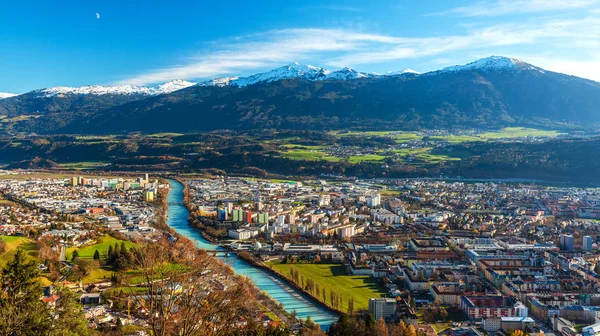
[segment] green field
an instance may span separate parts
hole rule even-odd
[[[93,259],[93,255],[97,249],[102,257],[106,255],[108,250],[109,246],[114,246],[115,243],[119,243],[119,247],[123,241],[127,248],[135,247],[138,245],[129,241],[120,240],[108,235],[104,235],[104,236],[100,238],[98,243],[81,248],[71,247],[67,249],[66,257],[69,261],[71,257],[74,250],[77,250],[80,258],[85,259]]]
[[[390,131],[374,131],[356,132],[352,131],[343,133],[337,132],[332,133],[338,137],[389,137],[395,140],[396,143],[403,143],[408,142],[413,140],[417,140],[423,137],[415,133],[408,132]]]
[[[7,248],[5,253],[0,254],[0,267],[2,267],[9,261],[13,259],[16,252],[19,247],[22,247],[27,256],[27,261],[34,261],[38,262],[37,255],[37,251],[35,243],[30,239],[25,237],[11,236],[0,236],[0,240],[4,240],[7,244]],[[51,281],[45,277],[40,277],[39,281],[43,286],[47,286],[51,284]]]
[[[87,169],[94,168],[100,166],[106,165],[109,163],[105,162],[72,162],[70,163],[61,163],[58,165],[62,168],[71,169]]]
[[[341,307],[344,312],[347,308],[348,298],[353,297],[355,310],[364,310],[368,309],[368,302],[369,298],[374,298],[381,297],[386,293],[385,288],[379,285],[375,279],[369,276],[349,275],[347,274],[343,265],[337,264],[317,264],[291,263],[283,264],[279,261],[274,261],[267,264],[285,276],[289,276],[290,272],[290,268],[294,268],[307,279],[309,278],[316,282],[322,288],[325,286],[327,293],[334,291],[343,297],[343,302]],[[327,302],[329,305],[329,293],[327,295]]]
[[[302,160],[317,161],[321,160],[326,161],[340,161],[341,158],[330,156],[325,153],[321,151],[309,149],[291,149],[280,153],[284,157],[295,160]]]
[[[350,163],[371,162],[375,162],[382,161],[387,157],[385,156],[374,154],[369,154],[367,155],[359,155],[351,156],[347,159]]]
[[[11,236],[0,236],[0,239],[7,243],[7,248],[6,252],[0,255],[0,266],[4,265],[13,258],[18,248],[22,247],[26,254],[28,260],[37,260],[37,252],[35,244],[31,239],[25,237]]]
[[[550,138],[560,136],[558,135],[564,134],[554,130],[541,130],[532,128],[518,127],[508,127],[496,132],[488,132],[479,134],[467,135],[430,136],[430,139],[435,140],[443,140],[453,143],[455,143],[485,141],[499,139],[513,139],[527,137],[546,137]]]

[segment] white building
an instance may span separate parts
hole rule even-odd
[[[229,237],[238,240],[246,240],[254,237],[258,235],[258,231],[256,230],[240,229],[236,229],[238,230],[229,230],[228,233]]]
[[[379,207],[381,204],[381,198],[380,194],[375,194],[370,196],[366,198],[367,204],[367,206],[372,208],[377,207]]]

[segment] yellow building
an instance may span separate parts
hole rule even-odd
[[[154,192],[152,191],[146,191],[144,194],[145,201],[148,202],[153,202],[154,200]]]
[[[73,186],[77,186],[79,181],[78,177],[74,176],[72,177],[71,178],[71,185]]]

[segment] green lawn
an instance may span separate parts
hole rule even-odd
[[[303,274],[306,279],[310,278],[318,284],[320,288],[325,287],[327,292],[327,302],[329,305],[329,293],[332,291],[336,292],[344,298],[341,307],[344,312],[347,308],[348,298],[353,297],[355,310],[364,310],[368,309],[368,302],[369,298],[373,298],[382,297],[385,293],[385,289],[380,286],[375,279],[369,276],[349,275],[347,274],[343,265],[337,264],[306,264],[302,263],[298,264],[294,263],[282,264],[278,261],[266,263],[285,276],[289,276],[290,272],[290,268],[294,267],[300,274]]]
[[[7,248],[5,253],[0,254],[0,268],[4,266],[7,262],[13,259],[16,252],[19,247],[23,248],[27,256],[27,261],[34,261],[39,262],[37,258],[37,251],[35,243],[30,239],[25,237],[11,236],[0,236],[0,240],[4,240],[7,244]],[[42,286],[47,286],[51,284],[51,280],[43,276],[38,279]]]
[[[98,243],[80,248],[72,247],[68,248],[66,256],[69,261],[74,250],[77,250],[80,258],[85,259],[93,259],[93,256],[96,250],[98,250],[102,258],[107,254],[109,246],[114,246],[115,243],[119,243],[119,247],[123,241],[127,248],[135,247],[138,245],[129,241],[120,240],[108,235],[106,235],[100,238]]]
[[[0,255],[0,266],[4,265],[10,260],[12,260],[18,248],[22,247],[27,255],[27,260],[37,260],[37,252],[35,244],[31,239],[25,237],[11,236],[0,236],[0,239],[7,243],[7,248],[6,252]]]

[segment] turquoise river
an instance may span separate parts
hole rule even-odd
[[[294,289],[279,279],[270,275],[263,270],[252,265],[234,256],[227,257],[217,254],[220,259],[231,266],[237,273],[245,276],[251,279],[259,289],[265,291],[274,299],[282,304],[287,312],[291,312],[295,311],[298,317],[305,319],[309,316],[324,329],[327,330],[332,322],[336,321],[338,316],[322,307],[309,298],[302,295]],[[189,213],[186,207],[180,204],[183,202],[183,185],[175,180],[168,180],[171,188],[167,199],[168,203],[167,224],[183,236],[187,237],[195,243],[197,247],[209,250],[222,250],[220,246],[211,243],[201,236],[200,232],[196,229],[190,226],[188,222]]]

